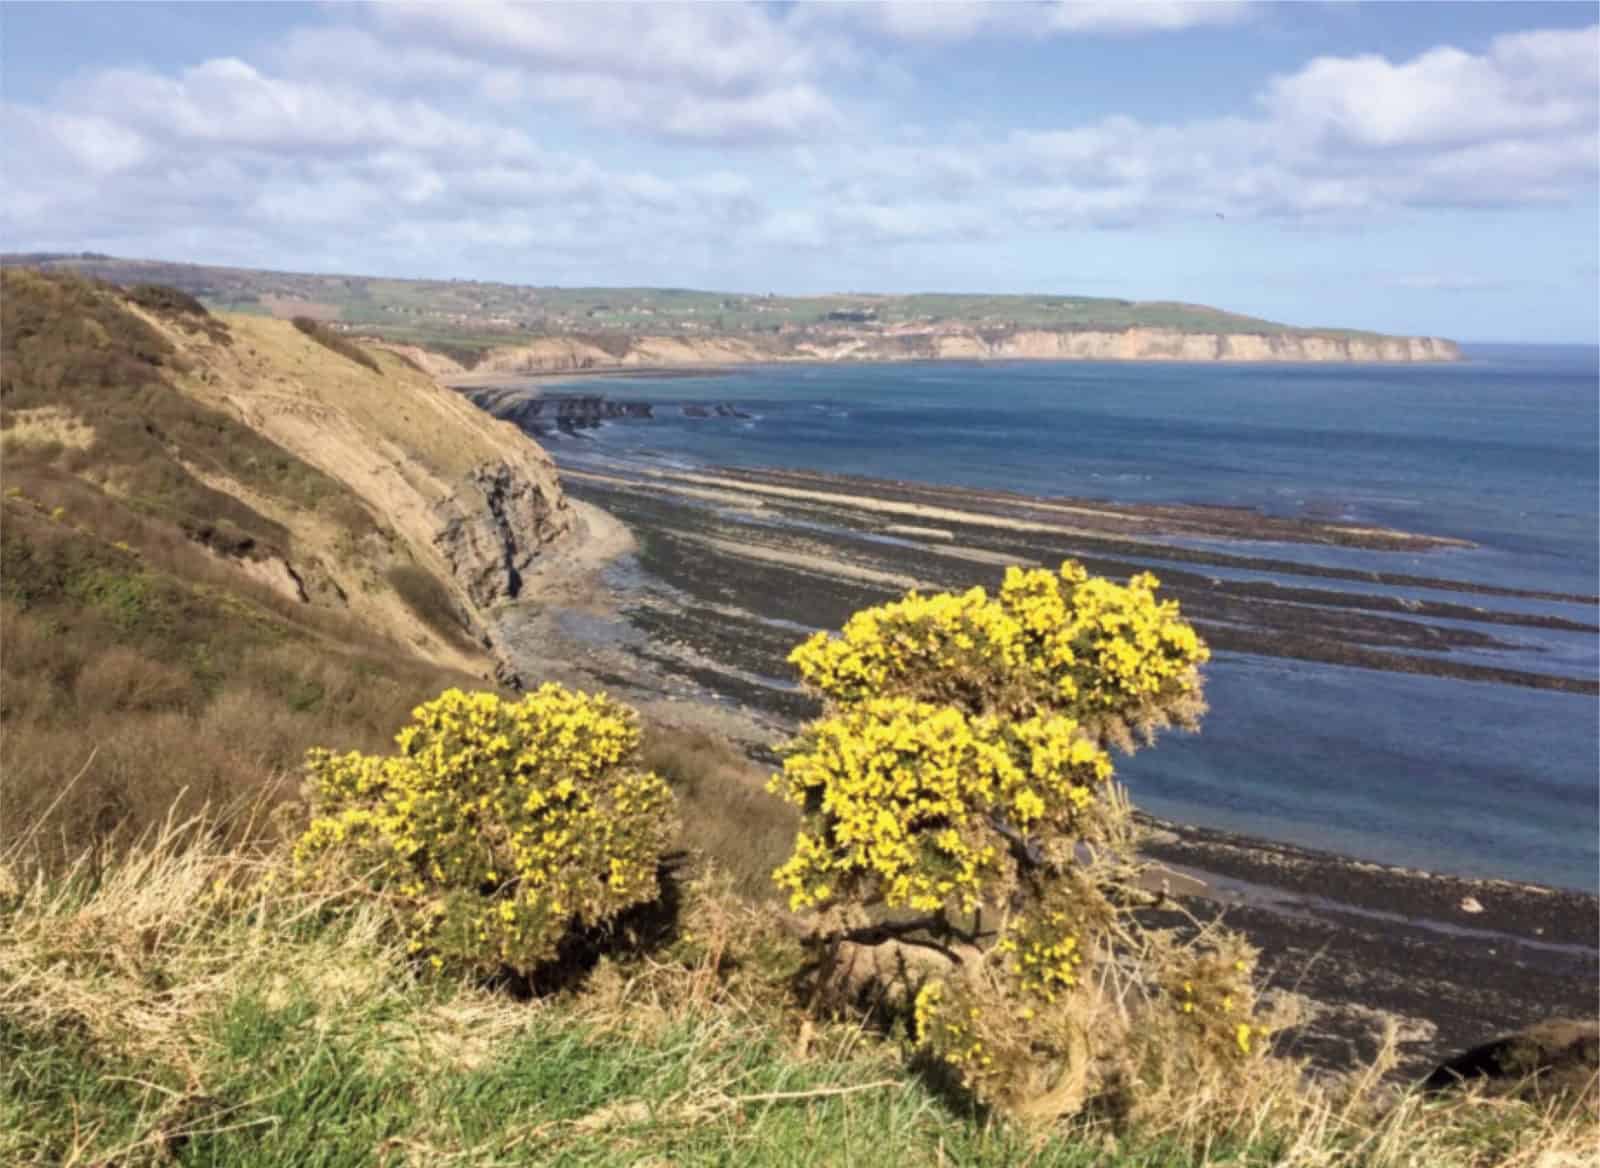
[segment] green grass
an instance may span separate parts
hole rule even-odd
[[[1293,1165],[1297,1168],[1437,1168],[1576,1164],[1597,1135],[1593,1115],[1471,1095],[1430,1101],[1414,1095],[1312,1092],[1264,1062],[1240,1075],[1267,1075],[1290,1096],[1253,1095],[1261,1109],[1230,1113],[1227,1099],[1184,1090],[1121,1128],[1088,1118],[1032,1128],[980,1113],[943,1079],[926,1075],[896,1042],[845,1022],[798,1026],[794,1008],[770,997],[776,981],[725,981],[682,948],[614,957],[552,997],[524,1001],[473,984],[415,978],[374,904],[289,883],[282,853],[242,854],[220,847],[206,822],[176,828],[105,867],[85,863],[24,893],[0,891],[0,1159],[6,1165],[360,1166],[386,1164],[633,1166],[643,1164],[791,1166],[871,1164],[1139,1168]],[[690,891],[697,937],[707,921],[705,893]],[[723,933],[731,955],[764,933]]]

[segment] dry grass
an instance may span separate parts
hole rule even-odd
[[[83,491],[55,493],[74,505],[57,520],[41,501],[6,498],[0,621],[0,837],[26,831],[57,863],[87,848],[104,849],[161,821],[176,802],[186,809],[228,805],[293,786],[306,749],[314,745],[372,750],[385,744],[413,706],[450,685],[480,685],[477,679],[430,664],[338,613],[299,603],[245,579],[180,536],[145,539],[152,524],[133,516],[120,528],[114,501],[100,514],[84,506]],[[123,541],[108,542],[73,523],[83,516],[145,543],[139,553]],[[68,791],[62,780],[79,776]]]
[[[646,727],[642,749],[645,764],[668,781],[679,800],[684,846],[712,860],[732,878],[734,890],[743,896],[764,898],[777,896],[770,873],[789,857],[799,820],[794,808],[767,793],[764,786],[772,770],[739,752],[731,743],[703,731],[657,724]]]
[[[294,885],[281,851],[226,848],[216,821],[166,822],[110,865],[85,859],[50,878],[20,869],[13,851],[0,859],[0,1005],[0,1161],[17,1164],[298,1163],[636,1164],[640,1163],[857,1164],[892,1148],[901,1162],[1129,1167],[1274,1164],[1292,1168],[1570,1168],[1593,1163],[1599,1129],[1592,1103],[1532,1102],[1461,1092],[1431,1097],[1384,1087],[1382,1062],[1349,1079],[1309,1084],[1294,1065],[1261,1059],[1232,1076],[1198,1080],[1149,1071],[1135,1105],[1118,1120],[1093,1115],[1034,1130],[978,1114],[944,1086],[907,1069],[896,1043],[852,1025],[812,1026],[786,1005],[785,979],[794,957],[769,915],[710,878],[687,890],[678,939],[665,949],[603,964],[580,990],[554,1000],[522,1002],[480,987],[415,980],[379,912],[339,890]]]
[[[267,438],[227,396],[223,370],[263,391],[291,368],[312,373],[337,365],[368,384],[360,403],[376,415],[384,380],[316,348],[285,323],[278,326],[300,353],[262,354],[250,329],[237,337],[189,297],[151,285],[125,296],[95,282],[6,269],[0,401],[5,470],[0,563],[0,839],[24,833],[57,864],[89,848],[101,853],[159,822],[172,807],[224,806],[292,786],[308,746],[373,749],[384,745],[412,706],[451,685],[481,685],[482,653],[460,625],[447,586],[418,567],[414,548],[377,524],[359,494]],[[438,483],[405,513],[424,524]],[[416,528],[424,557],[433,556],[430,529]],[[479,431],[463,424],[454,436],[471,444]],[[442,396],[429,382],[424,406]]]
[[[316,319],[298,314],[291,321],[294,327],[314,341],[333,352],[376,373],[381,371],[375,358],[359,345],[334,331]]]

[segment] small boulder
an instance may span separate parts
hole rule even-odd
[[[1470,914],[1478,914],[1484,911],[1483,905],[1474,897],[1468,896],[1461,900],[1458,907],[1464,912]]]

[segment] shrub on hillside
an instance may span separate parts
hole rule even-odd
[[[413,564],[397,564],[384,573],[387,581],[411,611],[430,629],[452,645],[474,653],[479,647],[471,635],[471,629],[460,607],[442,582],[426,570]]]
[[[1136,834],[1106,748],[1133,749],[1167,727],[1196,728],[1204,706],[1199,670],[1209,651],[1149,573],[1122,584],[1093,578],[1070,560],[1059,571],[1010,569],[999,591],[908,597],[855,614],[837,637],[818,633],[790,655],[807,687],[824,700],[824,713],[787,746],[783,770],[770,785],[803,814],[791,857],[773,875],[795,909],[819,909],[819,944],[911,944],[944,952],[949,972],[924,979],[914,1005],[917,1039],[985,1101],[1022,1113],[1059,1114],[1080,1107],[1111,1051],[1129,1037],[1127,1002],[1111,1008],[1101,991],[1106,970],[1134,965],[1142,992],[1161,1011],[1162,1025],[1145,1029],[1187,1036],[1185,1049],[1210,1062],[1248,1056],[1258,1047],[1249,979],[1255,957],[1238,939],[1213,932],[1204,950],[1143,933],[1129,918],[1131,907],[1150,901],[1137,887]]]
[[[164,315],[184,315],[196,317],[209,317],[210,313],[197,298],[176,288],[165,285],[144,283],[133,285],[126,290],[127,298],[139,306]]]
[[[375,372],[382,372],[375,358],[356,343],[332,330],[313,318],[295,315],[292,319],[294,327],[317,343],[342,356]]]
[[[417,708],[396,739],[397,753],[386,756],[313,751],[308,759],[312,821],[296,848],[297,861],[309,876],[333,867],[356,874],[397,911],[413,950],[434,965],[491,974],[508,969],[524,976],[556,957],[561,942],[575,930],[607,925],[625,910],[657,899],[657,866],[673,830],[673,799],[664,781],[638,764],[639,733],[632,710],[609,699],[548,684],[516,701],[453,689]]]

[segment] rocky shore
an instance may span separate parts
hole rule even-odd
[[[837,626],[850,612],[915,587],[942,588],[994,582],[1005,563],[1053,563],[1070,554],[1096,572],[1124,576],[1151,563],[1214,645],[1257,653],[1594,693],[1594,681],[1479,663],[1496,655],[1496,628],[1595,632],[1582,620],[1539,612],[1540,602],[1593,605],[1594,597],[1559,597],[1413,575],[1337,570],[1256,554],[1241,539],[1419,551],[1451,543],[1409,533],[1263,516],[1227,508],[1127,506],[768,470],[598,472],[567,467],[562,480],[601,557],[589,559],[582,578],[531,590],[541,603],[501,609],[497,638],[530,674],[604,687],[641,705],[649,718],[739,741],[758,760],[816,709],[791,681],[785,655],[812,628]],[[1285,1047],[1334,1068],[1372,1057],[1386,1023],[1398,1028],[1402,1073],[1424,1073],[1442,1057],[1503,1032],[1555,1016],[1593,1014],[1600,969],[1600,901],[1588,894],[1505,881],[1464,879],[1380,865],[1217,831],[1153,821],[1148,856],[1183,910],[1203,918],[1220,912],[1261,946],[1272,992],[1291,999],[1301,1019],[1284,1038]],[[1427,600],[1340,589],[1357,581],[1362,585],[1426,587]],[[1248,577],[1267,570],[1301,583],[1270,583]]]

